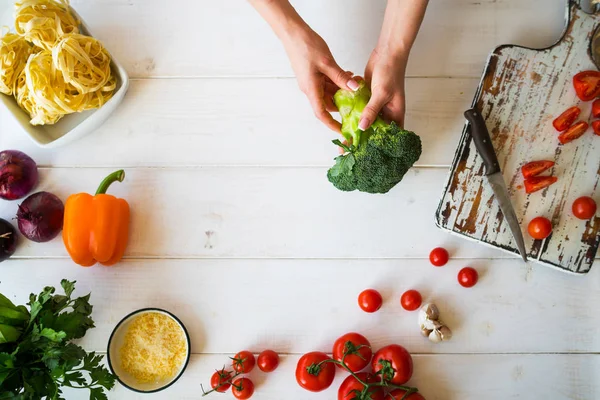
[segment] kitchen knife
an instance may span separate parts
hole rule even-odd
[[[478,152],[482,159],[486,169],[485,174],[499,204],[500,208],[516,242],[519,252],[523,260],[527,263],[527,257],[522,232],[513,207],[511,203],[510,198],[491,139],[485,121],[480,113],[475,109],[466,110],[464,114],[470,125],[470,133],[474,142]]]

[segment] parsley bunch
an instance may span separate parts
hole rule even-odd
[[[62,388],[89,389],[91,400],[107,400],[106,392],[114,388],[115,378],[101,363],[103,356],[88,352],[70,341],[84,337],[87,330],[94,327],[94,323],[90,316],[93,308],[89,301],[90,295],[76,298],[71,297],[77,283],[62,279],[61,284],[64,294],[55,294],[55,287],[46,287],[39,295],[30,294],[29,310],[23,306],[15,306],[5,297],[0,294],[0,400],[31,400],[44,399],[59,400],[63,399]],[[29,318],[12,318],[13,327],[1,323],[8,323],[9,319],[2,320],[3,315],[15,315],[11,310],[27,314]],[[2,335],[2,327],[12,335]]]

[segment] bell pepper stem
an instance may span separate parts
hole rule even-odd
[[[95,194],[97,195],[101,194],[105,194],[111,184],[116,181],[122,182],[124,180],[125,176],[124,170],[119,170],[112,173],[105,178],[100,184]]]

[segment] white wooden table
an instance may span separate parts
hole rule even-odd
[[[375,347],[395,342],[407,347],[415,359],[414,383],[428,400],[497,399],[600,399],[600,324],[597,310],[600,299],[600,266],[586,276],[573,276],[541,267],[527,267],[514,257],[444,234],[434,226],[433,217],[463,123],[462,112],[469,106],[488,52],[496,45],[509,42],[542,48],[557,40],[563,28],[566,0],[432,0],[410,62],[407,84],[407,126],[419,133],[424,141],[424,156],[402,183],[385,197],[337,192],[324,177],[337,151],[329,141],[335,136],[313,118],[308,103],[299,91],[281,46],[258,15],[242,0],[78,0],[71,2],[133,78],[128,95],[117,113],[97,132],[69,146],[49,152],[36,148],[3,110],[0,114],[0,149],[17,148],[29,154],[42,166],[40,189],[52,191],[64,199],[69,193],[94,190],[101,178],[116,168],[126,168],[126,182],[112,186],[110,192],[128,199],[132,208],[132,234],[126,260],[114,268],[80,268],[70,261],[60,240],[41,245],[23,241],[15,257],[0,265],[0,291],[21,303],[45,285],[58,285],[61,278],[77,279],[78,294],[91,291],[96,325],[81,342],[86,349],[104,352],[110,332],[123,315],[141,307],[158,306],[174,311],[190,329],[194,354],[188,369],[178,384],[154,396],[141,396],[117,386],[109,398],[199,399],[200,385],[236,351],[272,349],[282,353],[282,366],[273,374],[252,373],[257,385],[256,399],[335,399],[342,373],[329,391],[312,395],[296,386],[293,370],[300,354],[314,350],[329,351],[336,337],[354,329],[366,335]],[[385,1],[294,1],[300,12],[327,41],[342,67],[360,73],[377,38]],[[410,288],[418,288],[427,300],[437,303],[455,335],[451,342],[435,345],[420,336],[415,313],[408,313],[399,306],[400,293]],[[385,296],[384,308],[374,315],[363,313],[356,304],[357,293],[368,287],[379,288]],[[469,264],[480,270],[480,283],[468,291],[456,283],[457,270]],[[454,259],[444,268],[433,268],[427,259],[429,251],[440,244],[450,249]],[[17,202],[0,202],[0,218],[11,219],[16,212]],[[68,398],[84,399],[88,394],[70,392]],[[354,210],[356,217],[349,221],[347,210]]]

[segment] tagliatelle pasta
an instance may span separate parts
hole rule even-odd
[[[0,38],[0,92],[14,96],[19,106],[29,114],[31,125],[54,124],[65,115],[100,108],[112,97],[117,85],[117,81],[111,70],[111,61],[109,53],[97,39],[79,33],[79,21],[70,11],[68,0],[21,0],[16,3],[15,25],[17,34],[7,33]]]
[[[92,92],[101,89],[107,83],[111,76],[110,63],[110,58],[104,46],[97,40],[91,37],[78,34],[71,34],[63,37],[59,42],[52,50],[52,56],[55,67],[61,71],[65,82],[70,83],[82,93]]]
[[[0,37],[0,92],[9,95],[13,94],[13,88],[16,80],[26,64],[28,57],[33,47],[26,41],[18,35],[11,33],[6,33]]]
[[[33,44],[46,50],[51,50],[64,34],[79,33],[79,21],[69,11],[69,4],[67,0],[21,0],[16,3],[15,22],[15,29],[18,34]]]

